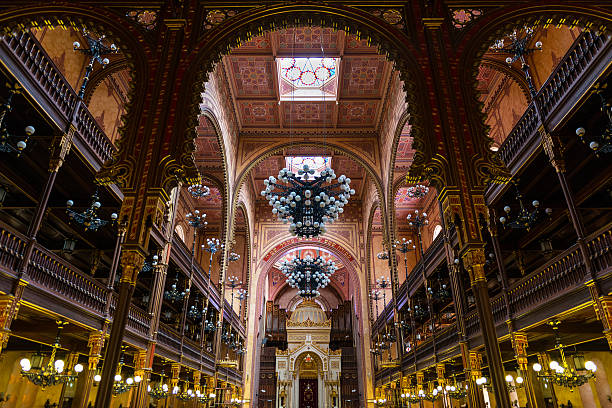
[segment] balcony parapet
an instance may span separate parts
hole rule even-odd
[[[61,131],[66,132],[71,126],[75,128],[74,146],[94,171],[99,170],[102,164],[111,158],[116,149],[100,127],[86,106],[63,76],[61,72],[37,40],[29,32],[21,32],[11,36],[3,36],[0,40],[0,59],[21,85],[41,106],[53,122],[57,124]]]
[[[612,57],[612,40],[609,34],[596,35],[593,31],[585,31],[578,38],[537,93],[536,99],[540,107],[547,128],[552,131],[565,121],[563,120],[580,106],[580,101],[585,99],[589,90],[610,68],[609,62]],[[536,110],[535,102],[532,101],[523,115],[519,120],[501,146],[498,152],[499,156],[514,176],[522,166],[529,161],[540,148],[541,141],[538,135],[538,130],[542,124]],[[487,192],[487,203],[494,202],[504,189],[503,185],[494,185]],[[568,103],[563,101],[574,101],[577,103]]]

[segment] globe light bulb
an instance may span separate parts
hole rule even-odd
[[[97,374],[94,377],[94,381],[97,382],[101,381],[101,375]]]
[[[134,382],[138,383],[141,382],[142,378],[138,375],[137,374],[134,378]]]
[[[31,363],[29,359],[25,358],[23,358],[20,362],[20,364],[22,368],[22,370],[27,372],[28,371],[31,369]]]
[[[114,380],[118,382],[122,380],[122,376],[120,374],[116,374],[114,377]]]
[[[57,360],[54,362],[54,366],[57,372],[60,373],[63,371],[64,367],[64,361],[62,360]]]
[[[534,371],[539,372],[543,369],[542,368],[541,364],[537,363],[534,363],[532,367]]]
[[[590,370],[588,371],[595,372],[597,369],[596,364],[592,361],[588,360],[590,361],[585,362],[585,369]]]
[[[522,384],[524,380],[521,376],[517,376],[516,381],[516,383],[521,384]]]
[[[551,370],[555,370],[559,367],[559,363],[557,361],[553,360],[552,360],[549,365],[549,367]]]
[[[127,378],[126,382],[128,385],[132,385],[134,382],[134,380],[130,377],[131,378]]]
[[[76,364],[74,367],[74,371],[78,373],[82,372],[84,367],[83,366],[82,364]]]
[[[510,383],[514,380],[512,376],[513,375],[508,375],[510,374],[506,375],[505,380],[506,382]]]

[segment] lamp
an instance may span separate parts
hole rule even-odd
[[[189,291],[188,287],[183,291],[179,291],[177,287],[178,287],[178,273],[177,273],[173,282],[170,289],[164,292],[164,298],[169,301],[174,302],[182,301],[186,295]]]
[[[194,184],[189,186],[188,188],[188,192],[195,198],[202,198],[208,196],[210,193],[210,187],[206,186],[199,183],[198,184]]]
[[[290,261],[284,261],[281,267],[281,272],[287,277],[287,281],[290,287],[298,289],[298,293],[301,297],[308,298],[313,298],[320,295],[319,289],[325,288],[330,281],[330,276],[337,270],[333,260],[326,261],[320,256],[314,258],[309,255],[303,259],[295,257]]]
[[[8,194],[8,187],[7,187],[4,185],[0,184],[0,206],[1,208]]]
[[[426,196],[429,191],[429,189],[426,185],[417,184],[416,185],[408,187],[407,190],[407,195],[412,198],[422,198]]]
[[[406,238],[402,238],[402,241],[396,240],[394,244],[393,243],[393,248],[397,248],[404,256],[405,271],[405,275],[406,281],[408,278],[407,254],[410,251],[416,250],[416,246],[414,245],[412,240],[406,240]]]
[[[85,91],[90,75],[93,70],[94,62],[98,62],[104,68],[110,62],[106,55],[117,54],[119,50],[114,43],[107,47],[104,43],[105,35],[101,35],[98,39],[91,37],[86,30],[83,30],[83,34],[88,44],[88,48],[80,48],[81,44],[77,41],[73,42],[73,49],[82,53],[90,57],[89,63],[86,68],[85,74],[82,85],[77,96],[82,99],[84,97]]]
[[[75,365],[72,372],[64,373],[65,364],[63,360],[55,358],[57,350],[60,346],[60,335],[63,328],[68,322],[58,320],[56,322],[58,329],[47,366],[42,365],[43,356],[40,354],[33,356],[32,361],[27,358],[23,358],[20,362],[21,370],[21,376],[25,377],[34,384],[44,389],[49,386],[71,382],[77,378],[78,373],[83,372],[83,367],[80,363]]]
[[[9,153],[15,153],[18,158],[26,147],[30,136],[35,133],[35,129],[33,126],[29,125],[25,127],[25,136],[10,135],[6,128],[5,120],[7,113],[11,112],[12,108],[12,99],[14,95],[21,92],[19,84],[13,84],[15,85],[8,84],[9,94],[0,111],[0,152]],[[0,200],[0,203],[4,200]]]
[[[507,389],[510,392],[515,392],[518,388],[522,388],[523,387],[524,379],[519,374],[515,379],[512,375],[508,374],[505,378]]]
[[[596,93],[600,98],[601,110],[607,119],[607,122],[601,131],[601,133],[586,137],[587,133],[586,129],[583,127],[576,128],[576,134],[581,141],[586,144],[588,143],[589,148],[599,157],[599,153],[612,153],[612,102],[606,96],[604,93],[606,89],[606,85],[594,87]]]
[[[510,214],[512,210],[510,206],[505,205],[503,209],[507,216],[502,216],[498,219],[506,228],[519,229],[524,229],[528,231],[536,224],[540,221],[543,215],[540,209],[540,203],[537,199],[532,201],[533,210],[529,211],[523,203],[523,196],[519,191],[517,183],[513,182],[516,193],[515,195],[516,199],[519,203],[520,209],[517,215],[511,219]],[[546,217],[553,213],[551,208],[546,208],[544,211]]]
[[[162,370],[160,381],[153,387],[150,385],[147,387],[150,397],[156,400],[167,398],[169,389],[168,385],[164,383],[164,373]]]
[[[347,204],[350,196],[355,194],[355,190],[350,188],[351,179],[342,174],[335,184],[331,184],[336,178],[334,170],[330,168],[323,169],[319,176],[314,176],[315,170],[304,164],[303,168],[298,170],[297,174],[286,168],[281,169],[278,174],[278,181],[273,175],[264,181],[266,188],[260,193],[269,201],[273,214],[277,215],[279,220],[285,223],[290,223],[289,232],[293,235],[301,237],[314,237],[326,232],[326,223],[333,223],[343,211],[343,207]],[[276,187],[280,190],[278,194],[272,193]],[[324,186],[326,182],[330,184]]]
[[[76,245],[76,241],[74,238],[70,237],[66,237],[63,242],[62,253],[67,254],[72,254],[74,250]]]
[[[89,207],[82,212],[78,212],[72,209],[74,204],[73,200],[68,200],[66,204],[66,211],[70,219],[84,226],[86,231],[95,231],[99,228],[108,224],[109,222],[114,223],[119,216],[115,213],[110,214],[110,220],[103,220],[98,217],[97,212],[102,205],[99,200],[98,192],[97,189],[91,197],[91,203]]]

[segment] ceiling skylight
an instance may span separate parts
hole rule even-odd
[[[308,165],[309,168],[315,170],[314,176],[319,176],[322,171],[327,168],[330,168],[331,164],[331,157],[313,156],[291,156],[286,158],[286,167],[291,171],[295,173],[302,169],[304,165]]]
[[[319,57],[305,58],[293,58],[278,58],[279,86],[281,100],[331,100],[336,100],[338,62],[338,58],[323,58]]]

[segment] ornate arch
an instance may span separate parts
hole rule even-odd
[[[375,201],[369,211],[366,240],[366,266],[367,284],[366,282],[367,289],[367,293],[370,294],[372,290],[371,284],[372,282],[372,263],[373,259],[371,258],[372,246],[371,235],[372,237],[372,226],[375,213],[376,209],[379,208],[379,202]],[[369,314],[368,318],[371,323],[374,319],[373,314],[372,302],[368,300],[368,306]]]
[[[248,289],[252,273],[252,251],[251,238],[250,221],[249,216],[244,203],[240,201],[237,205],[237,210],[242,210],[244,215],[245,221],[245,236],[246,258],[245,262],[247,262],[247,272],[246,281],[245,279],[244,284]],[[248,316],[248,300],[245,303],[245,316]],[[231,240],[233,240],[235,231],[235,226],[233,227]]]
[[[528,102],[530,99],[530,95],[527,81],[523,72],[517,69],[508,66],[508,64],[503,61],[501,61],[489,58],[483,58],[481,64],[484,66],[489,67],[503,74],[508,77],[512,80],[517,83],[526,99]]]
[[[128,101],[119,131],[120,137],[116,142],[118,152],[124,141],[124,136],[134,133],[138,125],[138,118],[144,106],[145,100],[145,88],[150,76],[148,61],[154,57],[154,51],[150,46],[147,38],[139,27],[125,18],[104,8],[81,4],[55,2],[41,5],[13,7],[0,12],[0,26],[7,36],[16,32],[45,27],[59,27],[64,29],[71,27],[76,29],[83,28],[98,32],[103,32],[116,43],[125,57],[126,65],[129,69],[133,86],[128,96]]]
[[[129,67],[127,60],[123,59],[121,60],[115,61],[107,65],[103,70],[99,70],[91,74],[90,79],[86,87],[84,96],[83,100],[85,104],[89,105],[92,97],[96,90],[103,80],[110,76],[114,73],[118,72],[124,69],[128,69]]]

